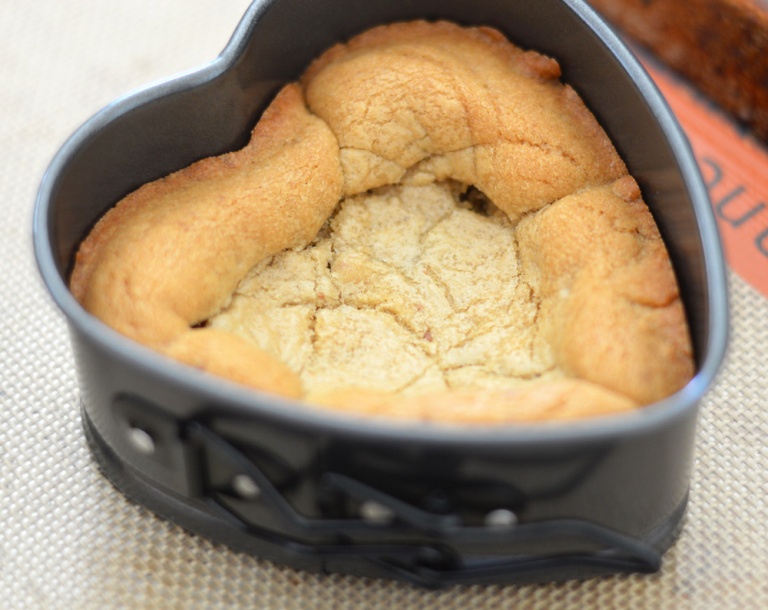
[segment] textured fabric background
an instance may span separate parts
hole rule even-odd
[[[768,608],[768,448],[768,417],[764,409],[768,392],[768,302],[735,276],[731,276],[733,317],[729,357],[718,382],[704,401],[687,524],[683,536],[667,555],[662,573],[648,577],[630,576],[544,586],[508,587],[461,587],[442,592],[424,591],[392,582],[308,575],[236,553],[189,534],[130,503],[98,473],[86,447],[79,420],[78,393],[65,325],[39,280],[31,249],[31,214],[37,186],[49,160],[68,135],[98,109],[128,91],[210,61],[221,51],[247,5],[245,0],[40,0],[29,2],[3,0],[0,7],[0,253],[5,268],[0,279],[0,609],[223,608],[443,608],[448,609],[555,608]]]

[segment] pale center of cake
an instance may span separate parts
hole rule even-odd
[[[278,358],[301,376],[307,396],[346,388],[412,393],[461,388],[509,388],[529,380],[563,376],[555,367],[547,343],[537,338],[538,299],[526,281],[519,262],[514,226],[501,211],[465,202],[457,185],[445,183],[425,186],[395,186],[345,199],[313,243],[303,249],[285,251],[261,263],[242,281],[227,308],[207,322],[210,326],[233,332]]]

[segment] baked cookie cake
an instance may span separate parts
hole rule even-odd
[[[682,388],[693,375],[692,349],[675,278],[660,234],[636,184],[601,127],[575,92],[561,81],[557,61],[516,47],[494,29],[418,21],[377,27],[332,48],[312,63],[299,81],[283,87],[255,127],[249,144],[240,151],[205,159],[129,194],[100,220],[78,249],[70,290],[87,310],[125,335],[182,362],[253,388],[326,408],[397,419],[465,423],[521,422],[569,419],[625,411],[660,399]]]

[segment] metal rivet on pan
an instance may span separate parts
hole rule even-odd
[[[383,524],[391,522],[394,518],[394,512],[389,508],[376,501],[370,500],[362,502],[359,508],[359,514],[363,520],[370,523]]]
[[[137,427],[131,427],[128,431],[128,437],[130,442],[136,450],[146,455],[150,455],[154,453],[155,449],[155,442],[151,435],[146,431]]]
[[[236,474],[232,480],[232,486],[235,492],[241,497],[245,499],[254,499],[260,495],[261,491],[256,482],[249,476],[245,474]]]
[[[486,514],[484,522],[487,527],[506,528],[516,525],[518,521],[517,516],[513,511],[506,509],[495,509]]]

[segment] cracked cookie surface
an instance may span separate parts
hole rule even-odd
[[[538,302],[523,276],[512,222],[497,210],[482,215],[460,200],[460,186],[443,182],[422,187],[408,186],[390,187],[344,200],[317,242],[299,250],[288,250],[262,263],[240,284],[228,308],[209,321],[212,327],[244,336],[300,374],[308,397],[342,388],[366,388],[374,391],[416,393],[461,388],[511,388],[528,379],[558,377],[551,354],[536,343]]]

